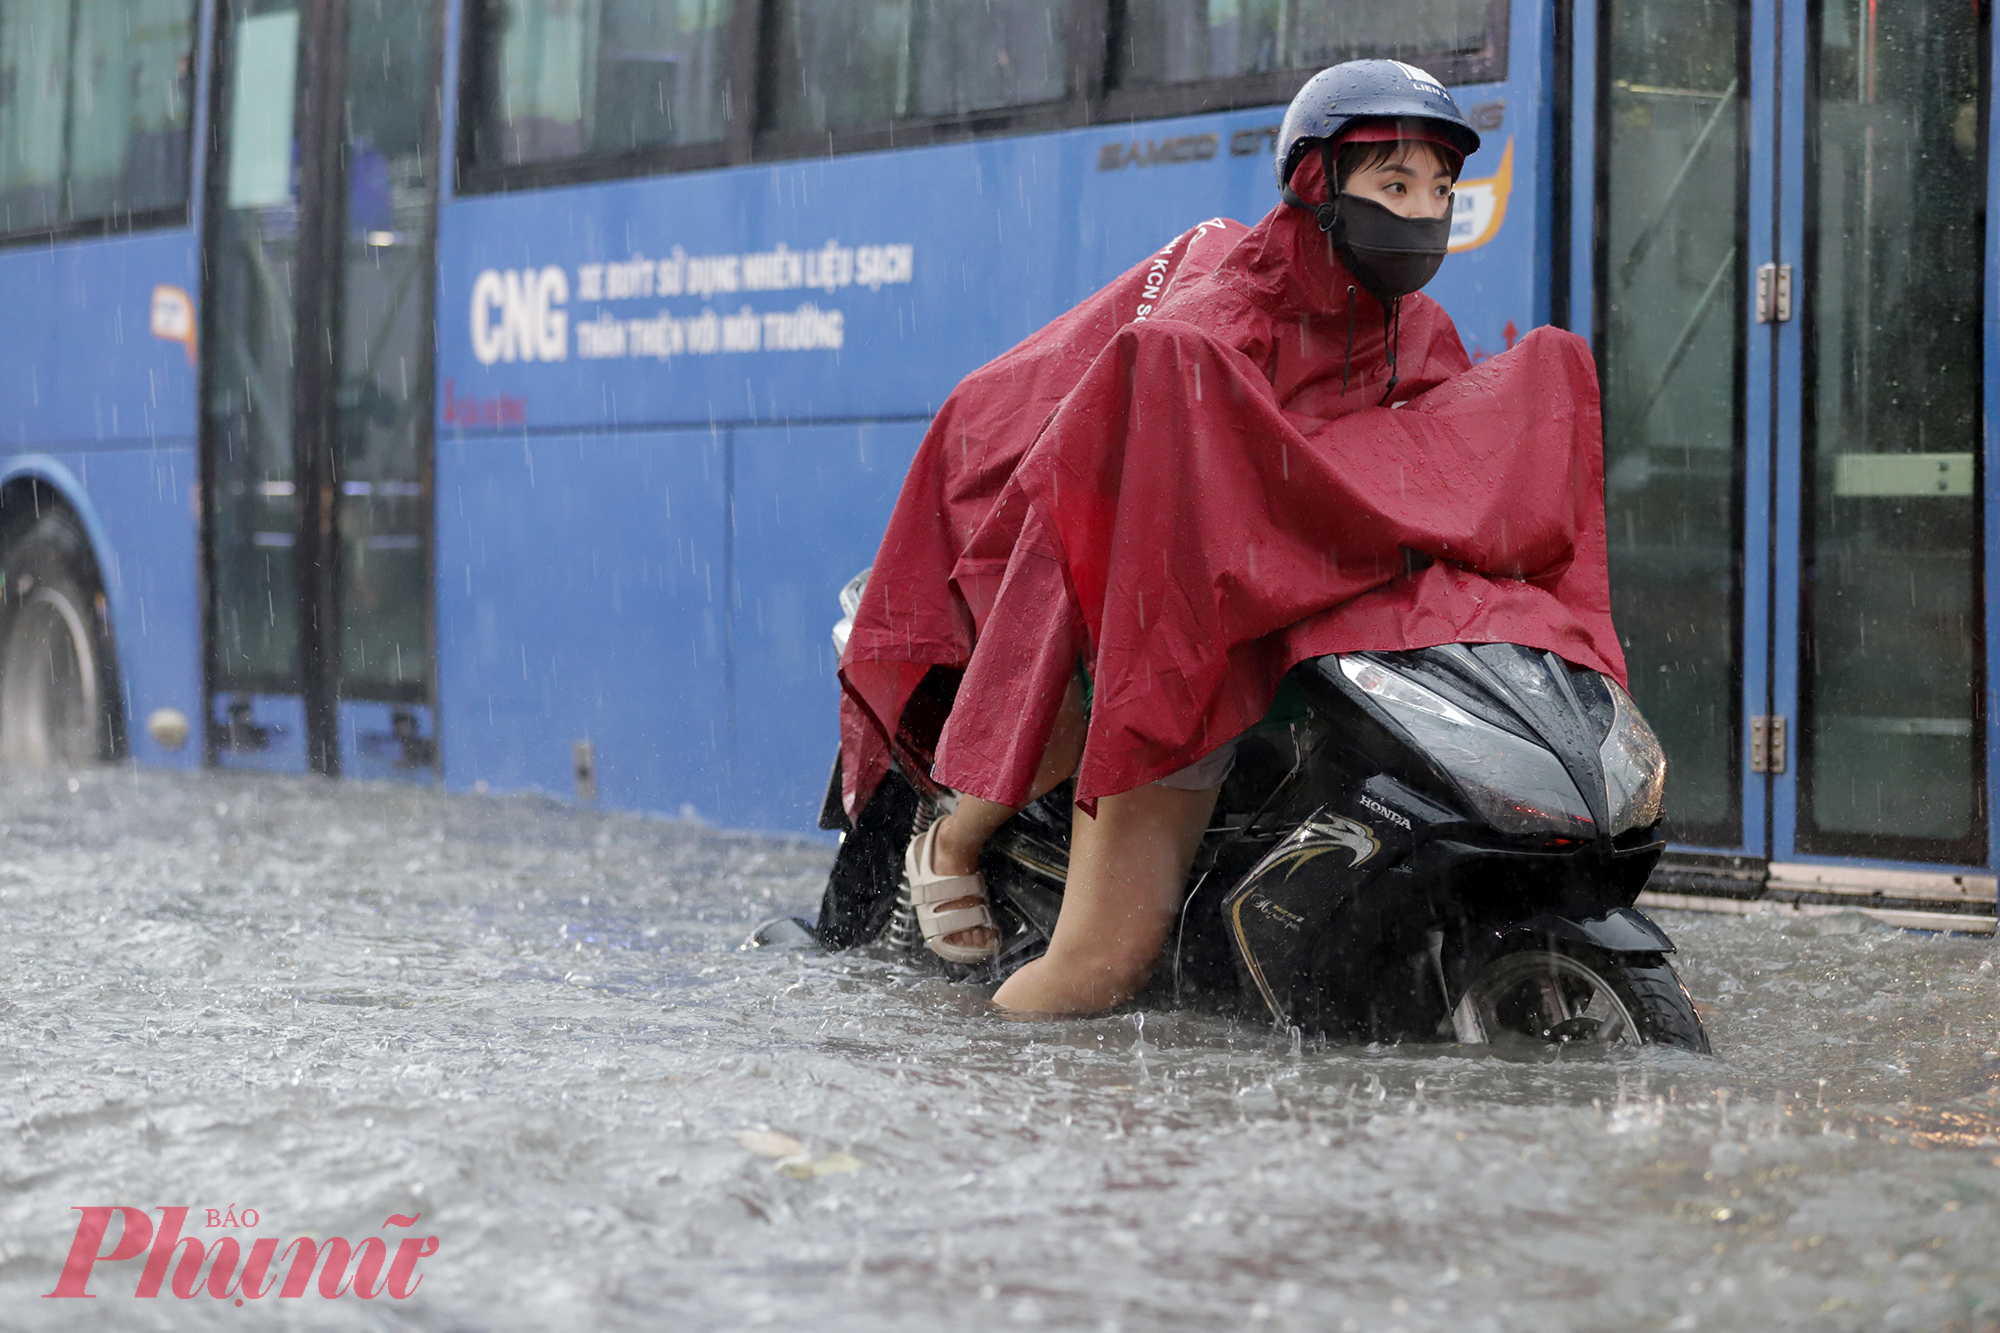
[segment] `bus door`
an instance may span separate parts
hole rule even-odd
[[[1991,893],[1991,878],[1954,874],[1989,862],[1983,511],[1985,226],[1990,4],[1965,0],[1578,0],[1574,34],[1576,179],[1595,182],[1577,203],[1574,324],[1591,332],[1602,372],[1614,608],[1637,697],[1669,751],[1671,839],[1689,882],[1716,892],[1791,886],[1822,906],[1863,890],[1880,900]]]
[[[436,768],[431,563],[431,324],[437,128],[436,7],[401,0],[223,0],[219,5],[207,208],[203,356],[206,745],[210,763],[328,773],[429,774]]]

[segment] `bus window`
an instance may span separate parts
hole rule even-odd
[[[239,22],[234,67],[230,129],[230,169],[227,187],[228,207],[235,209],[285,206],[293,196],[294,113],[299,19],[297,10],[285,9],[273,12],[244,15]]]
[[[1065,95],[1067,0],[777,0],[771,129],[798,131],[988,110],[1058,100]]]
[[[130,224],[132,216],[182,210],[186,204],[194,5],[188,0],[0,0],[0,232],[34,232],[94,222]]]
[[[1412,0],[1397,4],[1298,5],[1284,0],[1114,0],[1112,86],[1137,88],[1292,69],[1315,69],[1357,58],[1384,57],[1432,59],[1442,55],[1469,56],[1489,48],[1494,7],[1485,0]]]
[[[676,145],[716,143],[724,138],[726,97],[725,62],[731,0],[597,0],[487,0],[481,15],[484,70],[473,113],[473,154],[479,165],[523,164]]]

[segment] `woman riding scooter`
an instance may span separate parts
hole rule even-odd
[[[1078,799],[1067,888],[1048,954],[1014,973],[993,998],[1003,1010],[1087,1014],[1124,1002],[1148,980],[1239,734],[1263,716],[1291,664],[1327,652],[1498,640],[1533,645],[1622,679],[1624,666],[1609,621],[1601,506],[1596,387],[1587,349],[1570,334],[1541,330],[1474,375],[1449,318],[1420,294],[1445,254],[1455,178],[1479,139],[1441,85],[1399,62],[1361,60],[1316,75],[1287,111],[1276,164],[1285,202],[1251,230],[1209,222],[961,386],[925,438],[863,597],[844,659],[843,796],[855,815],[880,777],[933,667],[961,672],[929,777],[960,795],[954,809],[911,841],[905,872],[927,943],[953,962],[990,957],[996,940],[976,864],[983,841],[1020,807],[1074,774]]]

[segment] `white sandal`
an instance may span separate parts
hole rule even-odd
[[[941,875],[934,870],[934,839],[936,822],[912,839],[906,854],[904,869],[910,897],[924,941],[930,949],[946,961],[972,965],[990,959],[998,952],[998,941],[982,946],[947,943],[945,937],[982,926],[997,931],[981,874]],[[977,906],[942,909],[937,905],[968,897],[978,898]]]

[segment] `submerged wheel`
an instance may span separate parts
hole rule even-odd
[[[1487,1043],[1510,1034],[1549,1042],[1638,1045],[1652,1043],[1708,1053],[1709,1041],[1687,991],[1665,956],[1658,954],[1611,954],[1563,942],[1552,942],[1552,947],[1524,949],[1502,955],[1472,979],[1453,1014],[1453,1025],[1460,1042]]]
[[[45,507],[40,517],[26,524],[0,551],[0,729],[0,764],[24,767],[76,766],[114,757],[117,749],[117,703],[106,601],[85,534],[67,510]]]

